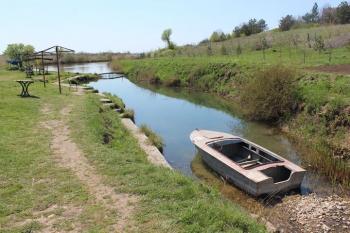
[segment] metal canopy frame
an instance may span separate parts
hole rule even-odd
[[[68,53],[72,52],[74,53],[75,51],[71,49],[66,48],[61,46],[53,46],[51,47],[46,49],[35,53],[33,54],[41,54],[41,56],[43,68],[44,70],[43,60],[44,60],[43,56],[52,55],[56,55],[58,76],[59,86],[59,92],[61,95],[61,82],[60,78],[59,61],[59,53]],[[43,71],[44,87],[45,85],[45,76]]]
[[[43,63],[44,59],[46,61],[53,61],[53,59],[51,58],[44,58],[40,56],[39,56],[36,54],[30,54],[32,55],[28,55],[28,58],[23,60],[23,61],[27,62],[27,67],[28,65],[28,63],[31,61],[41,60],[42,64],[43,76],[44,87],[46,87],[45,75],[44,66],[44,61]],[[37,70],[37,64],[35,61],[35,66]]]

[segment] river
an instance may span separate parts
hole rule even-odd
[[[145,125],[150,127],[163,138],[165,145],[163,154],[168,163],[174,168],[189,176],[201,179],[208,184],[218,186],[222,192],[227,192],[224,196],[234,196],[238,191],[231,187],[229,188],[224,184],[207,168],[198,155],[193,144],[189,138],[190,133],[197,128],[226,132],[243,137],[260,145],[299,165],[302,161],[288,139],[284,135],[279,133],[274,129],[268,126],[240,119],[234,111],[233,103],[211,94],[175,88],[158,87],[135,84],[131,82],[126,78],[118,78],[116,79],[101,79],[96,82],[92,82],[88,84],[101,92],[99,93],[107,92],[114,94],[123,99],[127,109],[133,109],[135,112],[135,122],[138,126]],[[96,63],[65,65],[60,66],[60,71],[76,73],[104,73],[111,72],[106,62]],[[315,173],[308,171],[301,186],[300,193],[306,194],[312,191],[322,193],[332,188]],[[49,70],[56,70],[56,67],[49,67]]]

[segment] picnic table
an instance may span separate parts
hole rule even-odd
[[[22,87],[22,91],[20,95],[23,96],[30,96],[28,90],[29,85],[32,83],[34,83],[34,81],[32,80],[13,80],[21,84]]]

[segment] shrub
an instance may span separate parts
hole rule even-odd
[[[138,81],[143,82],[145,82],[153,84],[157,84],[161,83],[160,78],[159,80],[159,76],[158,78],[155,73],[150,71],[141,70],[139,73],[138,77]]]
[[[181,80],[179,78],[175,77],[172,78],[172,79],[165,83],[165,86],[170,87],[181,87]]]
[[[241,101],[245,106],[245,110],[244,114],[250,119],[266,121],[277,121],[282,117],[286,117],[293,113],[293,111],[297,105],[297,101],[295,97],[296,87],[296,70],[279,64],[280,65],[272,65],[265,70],[258,70],[246,83],[241,94]]]

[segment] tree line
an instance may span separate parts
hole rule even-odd
[[[323,8],[319,9],[318,5],[316,2],[309,13],[308,11],[305,15],[297,17],[297,18],[292,15],[288,15],[282,18],[279,22],[279,31],[287,31],[295,29],[311,27],[316,27],[320,25],[327,25],[346,24],[350,24],[350,2],[343,1],[336,7],[332,7],[327,3]]]
[[[320,25],[325,25],[346,24],[350,23],[350,2],[343,1],[336,7],[331,7],[328,3],[320,10],[316,2],[310,11],[301,16],[295,17],[289,14],[283,17],[279,21],[279,28],[273,30],[286,31],[305,28],[316,27]],[[241,25],[237,26],[233,29],[231,33],[225,33],[220,30],[216,30],[211,34],[210,38],[202,40],[199,44],[204,44],[210,42],[218,42],[240,37],[254,35],[252,34],[257,34],[263,31],[268,30],[268,26],[264,19],[256,20],[254,17],[247,22],[242,23]]]

